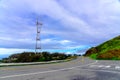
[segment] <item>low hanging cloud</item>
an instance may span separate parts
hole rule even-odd
[[[35,23],[36,21],[36,17],[37,17],[41,18],[39,20],[43,22],[42,30],[41,35],[42,44],[43,48],[61,48],[81,46],[82,45],[91,47],[103,42],[120,34],[120,9],[120,1],[118,0],[22,0],[24,1],[18,0],[20,1],[12,0],[1,0],[0,3],[0,48],[16,48],[33,49],[35,45],[36,31],[36,27]]]

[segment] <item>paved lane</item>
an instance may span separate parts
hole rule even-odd
[[[0,80],[120,80],[120,70],[119,65],[120,67],[119,63],[120,65],[119,61],[95,61],[88,58],[85,58],[83,63],[81,56],[78,59],[68,62],[52,64],[38,65],[23,66],[11,67],[4,67],[0,68]]]

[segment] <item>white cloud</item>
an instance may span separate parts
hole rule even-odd
[[[21,49],[9,48],[10,49],[6,48],[0,48],[0,55],[11,54],[23,52],[28,50],[26,49]]]
[[[42,39],[42,44],[59,44],[64,45],[65,44],[69,44],[74,43],[72,41],[68,40],[63,40],[51,39],[44,39],[43,41]]]
[[[84,25],[83,28],[78,24],[76,24],[80,26],[81,27],[75,28],[77,29],[80,28],[84,31],[82,32],[88,33],[87,35],[94,37],[102,38],[104,36],[111,36],[109,35],[113,33],[113,29],[115,33],[117,31],[116,28],[115,30],[113,26],[114,25],[115,25],[115,22],[114,23],[112,18],[109,17],[112,15],[115,17],[116,16],[119,20],[119,16],[120,10],[119,11],[120,6],[120,2],[117,0],[102,0],[98,1],[92,0],[70,0],[72,1],[66,0],[62,0],[60,1],[63,6],[72,13],[76,15],[79,19],[80,20],[82,19],[85,23],[86,21],[87,26]],[[118,27],[120,26],[115,26],[118,30],[119,28]],[[111,26],[111,22],[113,24],[113,25],[112,24]],[[74,23],[73,25],[77,26],[75,25]],[[114,22],[115,21],[117,20],[114,20]],[[73,6],[74,5],[76,6]]]
[[[44,46],[55,47],[59,46],[57,47],[65,46],[63,47],[86,45],[97,44],[102,42],[108,39],[120,34],[119,29],[120,31],[120,26],[119,28],[120,22],[120,2],[117,0],[58,0],[21,0],[18,1],[14,0],[1,0],[0,3],[0,8],[1,12],[0,19],[0,39],[5,41],[1,41],[0,45],[1,44],[6,43],[6,39],[8,43],[11,43],[11,41],[15,41],[19,42],[15,44],[19,45],[25,43],[27,43],[23,45],[28,45],[28,43],[33,45],[35,42],[36,31],[35,22],[36,15],[40,16],[40,17],[45,15],[47,18],[45,16],[44,26],[42,29],[42,43]],[[60,38],[61,39],[55,39],[52,37],[47,36],[50,35],[54,35]],[[50,21],[47,21],[49,17]],[[53,20],[53,23],[49,22]],[[58,44],[57,45],[57,46],[54,45]]]
[[[59,42],[62,44],[67,44],[72,42],[68,40],[67,40],[63,40]]]
[[[7,55],[5,54],[9,55],[17,53],[27,52],[31,51],[29,52],[35,52],[35,49],[25,49],[11,48],[0,48],[0,55]],[[75,53],[83,49],[85,49],[85,47],[81,47],[81,46],[78,48],[79,47],[75,48],[77,47],[69,48],[65,49],[67,48],[64,49],[41,49],[41,51],[45,51],[54,52],[59,52],[69,54]],[[80,54],[80,53],[79,52],[79,54]]]

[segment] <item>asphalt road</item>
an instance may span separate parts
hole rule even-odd
[[[88,58],[84,58],[84,60],[80,57],[77,59],[72,61],[61,63],[50,64],[38,65],[21,66],[5,67],[0,67],[0,80],[120,80],[120,62],[118,61],[102,61],[104,60],[98,61],[92,60]]]

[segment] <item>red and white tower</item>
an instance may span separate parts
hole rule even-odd
[[[41,33],[41,29],[43,24],[42,23],[38,21],[38,20],[37,18],[36,25],[37,29],[36,40],[35,53],[42,51],[41,50],[41,36],[40,38]]]

